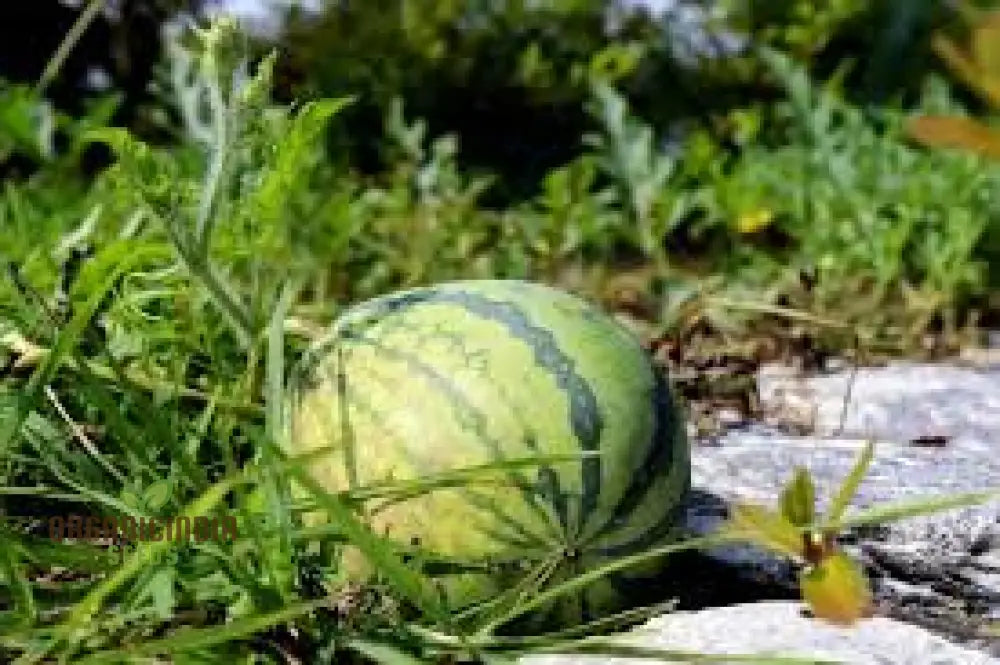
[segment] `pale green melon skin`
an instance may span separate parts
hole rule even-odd
[[[384,508],[370,516],[375,528],[404,544],[417,540],[422,549],[449,561],[555,563],[549,583],[622,555],[678,538],[677,511],[690,482],[689,450],[680,414],[637,339],[621,325],[581,299],[546,286],[519,281],[485,280],[448,283],[394,294],[358,305],[341,316],[327,337],[306,356],[296,375],[304,380],[295,392],[290,439],[294,453],[336,444],[339,451],[310,466],[315,478],[331,491],[393,479],[408,479],[504,460],[597,450],[601,458],[492,473],[493,484],[442,490]],[[523,573],[457,574],[443,577],[442,587],[456,607],[488,599],[515,584]],[[619,576],[588,587],[586,592],[554,608],[565,622],[604,614],[629,604],[616,589]],[[544,478],[555,476],[566,507],[550,493]]]

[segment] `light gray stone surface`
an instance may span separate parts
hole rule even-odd
[[[999,659],[951,643],[921,628],[887,618],[875,618],[849,628],[835,626],[802,616],[802,604],[787,602],[761,602],[687,613],[677,613],[655,618],[628,634],[615,638],[626,644],[658,649],[718,655],[764,655],[802,658],[809,662],[838,662],[850,665],[1000,665]],[[653,661],[594,655],[533,655],[522,659],[523,665],[595,665],[599,663],[613,663],[617,665],[648,663]]]
[[[816,434],[790,438],[765,429],[731,432],[711,445],[696,445],[693,454],[693,486],[727,502],[739,499],[774,505],[784,484],[797,466],[806,466],[816,479],[821,509],[853,465],[867,437],[876,440],[875,459],[854,503],[855,508],[873,507],[899,501],[971,491],[1000,489],[1000,371],[944,366],[900,364],[858,371],[848,394],[850,372],[801,379],[773,369],[762,372],[759,380],[761,401],[774,413],[784,405],[799,412],[806,407],[815,413]],[[967,636],[981,620],[1000,619],[1000,500],[984,505],[909,519],[861,536],[847,549],[862,559],[875,576],[880,599],[892,614],[955,635]],[[787,566],[746,549],[729,549],[715,553],[728,561],[778,577],[789,572]],[[689,518],[696,531],[708,530],[725,516],[717,504],[696,501]],[[921,436],[945,436],[943,447],[911,446],[910,439]],[[995,640],[984,647],[1000,654]],[[846,426],[838,435],[842,415]]]
[[[797,406],[814,410],[816,435],[855,438],[872,437],[904,443],[919,436],[942,435],[957,437],[966,443],[987,441],[1000,433],[1000,368],[978,369],[947,365],[896,363],[880,368],[862,368],[855,373],[844,371],[829,375],[798,378],[779,367],[766,367],[759,373],[758,390],[762,403],[774,409]],[[847,408],[843,431],[838,431],[846,397]]]

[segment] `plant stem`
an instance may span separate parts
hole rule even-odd
[[[40,95],[48,86],[57,75],[74,47],[81,38],[86,30],[104,7],[106,0],[91,0],[87,7],[83,10],[66,35],[44,69],[35,87],[35,92]]]

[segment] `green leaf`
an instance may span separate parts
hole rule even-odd
[[[783,491],[780,498],[781,512],[782,516],[794,525],[800,527],[813,523],[815,516],[815,490],[811,475],[804,467],[798,467],[793,478]]]
[[[819,660],[811,657],[779,656],[767,654],[709,654],[627,644],[607,638],[594,638],[576,643],[541,650],[537,653],[552,654],[583,654],[595,656],[599,655],[612,658],[657,661],[668,663],[685,663],[707,665],[728,665],[738,663],[762,665],[840,665],[842,661]]]
[[[732,507],[730,519],[719,532],[727,536],[748,541],[771,551],[795,558],[801,558],[803,550],[803,532],[782,515],[759,506],[748,504],[738,504]]]
[[[348,643],[351,648],[377,663],[388,665],[425,665],[429,662],[416,657],[391,644],[373,642],[366,640],[352,640]]]
[[[167,637],[131,646],[127,651],[107,651],[76,661],[81,665],[109,662],[116,663],[125,655],[150,657],[160,654],[175,654],[219,647],[266,630],[270,627],[285,623],[310,612],[329,602],[324,599],[297,603],[273,612],[239,619],[221,627],[201,628],[183,628]]]
[[[161,479],[156,481],[146,488],[143,494],[143,502],[149,511],[155,512],[167,505],[173,495],[174,488],[172,482],[166,479]]]
[[[862,511],[854,515],[836,520],[828,519],[819,527],[823,530],[832,530],[839,531],[850,528],[887,523],[934,513],[993,502],[1000,500],[1000,489],[964,493],[940,497],[935,497],[897,502],[890,505],[877,507]]]
[[[172,567],[164,567],[157,571],[146,585],[145,593],[151,601],[154,612],[161,620],[168,620],[174,611],[175,603],[174,587],[176,573]]]
[[[60,364],[70,355],[106,296],[114,286],[119,277],[141,263],[164,255],[165,247],[154,244],[139,244],[128,240],[109,245],[85,266],[72,288],[72,299],[77,302],[83,300],[75,310],[74,316],[66,327],[59,332],[53,348],[43,358],[36,368],[20,398],[19,409],[16,415],[8,420],[7,426],[2,430],[3,436],[0,440],[0,451],[6,450],[12,439],[17,434],[29,413],[25,407],[52,378]]]
[[[429,579],[421,575],[403,562],[396,554],[394,545],[388,539],[380,537],[371,530],[340,497],[327,492],[306,472],[301,469],[294,469],[295,480],[311,494],[320,506],[342,530],[352,545],[358,548],[370,564],[389,580],[394,588],[419,608],[434,621],[445,622],[448,615],[441,600],[433,591]]]
[[[142,542],[135,552],[111,576],[104,580],[81,601],[73,607],[64,621],[55,630],[50,640],[17,658],[16,665],[26,665],[40,662],[54,649],[69,642],[68,651],[74,651],[82,637],[95,628],[94,618],[107,598],[152,563],[160,553],[172,546],[170,541],[165,538],[159,541]],[[237,483],[241,477],[224,479],[212,486],[187,508],[182,514],[191,518],[208,514]]]
[[[697,549],[707,549],[744,540],[741,533],[723,530],[719,533],[705,537],[691,538],[620,558],[582,573],[575,577],[543,591],[501,617],[490,622],[478,631],[478,636],[490,635],[500,626],[504,625],[536,609],[546,606],[557,598],[576,592],[611,574],[657,560],[674,553]]]
[[[23,562],[21,558],[22,551],[20,547],[15,547],[6,527],[0,526],[0,570],[5,578],[6,585],[12,589],[22,621],[28,625],[33,624],[37,617],[37,609],[30,583],[26,577]]]
[[[874,450],[874,441],[867,441],[852,470],[845,479],[832,501],[827,514],[827,520],[834,523],[841,518],[853,499],[873,460]]]
[[[352,102],[352,98],[320,100],[308,103],[297,113],[288,129],[276,147],[274,161],[263,176],[262,182],[249,203],[257,219],[266,222],[285,218],[291,193],[295,191],[302,178],[302,167],[319,149],[321,134],[330,118]]]

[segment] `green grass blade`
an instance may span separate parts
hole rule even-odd
[[[337,496],[328,493],[304,471],[295,470],[296,479],[343,530],[349,541],[360,550],[367,560],[387,578],[394,588],[435,622],[447,622],[448,615],[440,599],[431,591],[428,579],[417,573],[397,556],[391,542],[377,535],[357,517],[355,513]]]
[[[142,543],[119,569],[90,593],[86,598],[75,606],[65,621],[56,632],[53,641],[41,650],[25,654],[15,661],[16,665],[27,665],[40,662],[53,649],[66,642],[77,640],[87,632],[87,625],[92,623],[93,619],[106,599],[123,586],[161,553],[171,546],[171,542],[165,538],[162,540]],[[182,514],[191,518],[206,514],[236,485],[237,479],[232,478],[218,482],[192,503]]]
[[[76,661],[81,665],[105,663],[126,656],[149,658],[164,655],[176,656],[188,652],[214,648],[243,639],[280,624],[290,621],[308,613],[324,605],[328,601],[324,599],[296,603],[276,611],[260,615],[238,619],[224,626],[179,630],[168,637],[129,647],[127,650],[107,651]]]
[[[536,468],[544,465],[577,462],[588,457],[600,456],[598,451],[582,451],[579,453],[544,455],[480,464],[429,475],[423,478],[408,480],[386,481],[358,488],[347,493],[352,499],[363,500],[376,498],[383,499],[385,503],[380,504],[380,509],[388,504],[402,502],[437,490],[471,485],[476,483],[478,477],[489,475],[493,472],[518,470],[524,468]],[[482,482],[509,484],[509,480],[486,479]]]
[[[835,521],[824,521],[817,526],[822,529],[841,530],[879,524],[883,524],[926,515],[973,506],[1000,500],[1000,489],[964,493],[947,496],[897,502],[888,506],[877,507],[862,511],[854,515]]]
[[[575,640],[606,631],[615,630],[647,620],[656,616],[669,613],[677,605],[673,599],[659,604],[626,610],[609,616],[553,633],[522,637],[494,636],[484,648],[510,648],[520,650],[539,648],[569,640]]]
[[[874,441],[867,441],[852,470],[845,479],[831,503],[827,519],[834,522],[839,520],[850,505],[874,458]]]
[[[37,620],[37,608],[31,586],[26,577],[22,559],[23,550],[9,534],[7,528],[3,526],[0,530],[0,568],[12,589],[20,611],[21,619],[25,625],[32,625]]]
[[[751,663],[757,665],[844,665],[839,661],[821,660],[813,658],[770,655],[738,654],[702,654],[691,652],[627,645],[605,640],[594,639],[574,645],[568,645],[549,649],[539,650],[539,653],[554,654],[582,654],[608,656],[620,658],[647,659],[673,663],[709,664],[724,665],[735,663]]]
[[[0,453],[6,452],[30,413],[28,405],[34,401],[44,385],[50,382],[62,360],[69,355],[81,337],[106,296],[121,276],[140,263],[167,255],[162,245],[148,243],[142,244],[131,241],[119,241],[107,247],[90,262],[74,284],[73,293],[87,296],[85,302],[75,309],[74,315],[67,326],[59,332],[53,347],[43,358],[32,374],[24,391],[19,397],[17,412],[0,439]]]
[[[428,661],[420,659],[392,644],[374,642],[369,640],[355,639],[348,642],[349,647],[373,661],[385,665],[427,665]]]
[[[628,556],[583,573],[576,577],[544,591],[519,607],[485,626],[477,633],[478,638],[489,635],[497,628],[510,622],[531,611],[547,605],[557,598],[580,590],[606,576],[667,555],[689,550],[710,548],[734,542],[734,538],[728,535],[720,535],[692,538],[679,542],[666,545]]]

